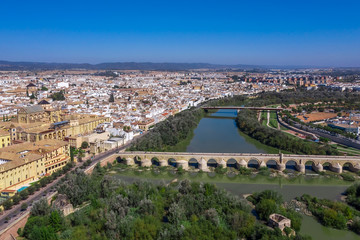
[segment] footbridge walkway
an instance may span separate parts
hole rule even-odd
[[[127,165],[133,165],[137,164],[141,166],[149,167],[153,165],[162,166],[168,166],[181,167],[184,169],[191,167],[197,168],[204,171],[208,171],[212,167],[216,167],[220,165],[224,167],[253,167],[257,168],[262,167],[273,167],[281,171],[293,167],[300,172],[305,173],[306,166],[312,167],[314,171],[320,172],[326,169],[342,174],[343,168],[355,172],[360,171],[360,157],[350,156],[338,156],[316,155],[305,155],[279,154],[257,154],[235,153],[189,153],[183,152],[179,153],[169,152],[122,152],[116,154],[116,157],[123,160]]]

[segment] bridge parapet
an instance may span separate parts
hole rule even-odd
[[[235,153],[184,153],[162,152],[122,152],[117,154],[121,158],[125,159],[126,164],[133,165],[137,163],[143,166],[157,165],[162,166],[174,165],[170,163],[174,161],[177,166],[181,166],[185,169],[189,167],[189,163],[194,163],[200,169],[207,171],[210,165],[220,165],[225,167],[234,165],[236,167],[248,167],[251,165],[255,165],[258,167],[264,167],[275,162],[277,169],[281,171],[287,168],[289,164],[293,164],[298,171],[304,172],[305,166],[310,164],[315,171],[322,171],[324,166],[329,165],[329,169],[336,172],[341,173],[344,168],[346,168],[352,171],[360,171],[360,157],[350,156],[332,156],[310,155],[278,154],[257,154]]]

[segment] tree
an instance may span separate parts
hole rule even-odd
[[[51,97],[53,101],[61,101],[65,100],[64,91],[62,90],[58,92],[56,92],[50,95],[50,99]]]
[[[256,205],[255,209],[258,214],[260,218],[260,219],[264,220],[268,220],[269,216],[273,213],[275,213],[277,209],[277,205],[275,201],[271,199],[263,199]]]
[[[22,190],[20,193],[19,193],[22,200],[24,200],[28,198],[29,193],[27,189]]]
[[[115,102],[114,96],[112,92],[109,99],[110,104],[111,102]]]
[[[140,201],[139,206],[138,213],[144,215],[151,215],[155,213],[155,207],[152,201],[148,199],[144,199]]]
[[[78,149],[77,157],[79,162],[82,162],[82,158],[86,155],[85,154],[84,150],[80,148],[81,149]]]
[[[56,240],[58,239],[56,234],[53,229],[53,228],[45,226],[34,226],[34,227],[31,232],[29,238],[29,240]]]
[[[20,202],[21,198],[20,198],[19,194],[15,194],[12,198],[13,204],[16,205]]]
[[[89,147],[89,143],[85,141],[83,143],[82,141],[81,148],[84,149],[85,149]]]
[[[32,95],[31,94],[30,99],[36,99],[36,97],[33,92]]]
[[[41,198],[41,199],[37,201],[34,203],[32,208],[31,209],[31,213],[30,211],[31,216],[43,216],[47,215],[50,211],[50,206],[49,206],[47,201],[46,198]]]
[[[60,231],[63,227],[64,220],[61,213],[60,214],[59,210],[53,210],[50,214],[49,219],[49,223],[50,225],[54,230],[56,232]]]
[[[36,191],[35,186],[32,185],[27,188],[29,195],[32,195],[35,191],[35,189]]]
[[[44,86],[42,86],[41,91],[48,91],[48,88]]]
[[[7,210],[11,209],[13,205],[13,202],[9,199],[5,201],[4,200],[3,205],[4,209]]]
[[[286,236],[290,236],[290,235],[292,231],[292,229],[288,227],[286,227],[285,226],[284,231],[286,235]]]
[[[28,206],[27,203],[22,203],[21,207],[21,211],[25,211],[26,210]]]

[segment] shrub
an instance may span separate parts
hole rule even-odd
[[[20,193],[19,193],[22,200],[24,200],[28,198],[29,193],[27,189],[22,190]]]
[[[16,205],[20,202],[21,198],[20,198],[19,194],[15,194],[12,198],[13,205]]]
[[[340,174],[343,179],[343,180],[348,181],[355,181],[355,177],[349,173],[344,173]]]
[[[5,210],[8,210],[12,208],[13,204],[13,202],[9,199],[7,200],[4,202],[3,201],[3,206]]]
[[[21,211],[25,211],[27,208],[28,207],[27,203],[22,203],[21,206]]]
[[[271,199],[263,199],[256,205],[255,209],[259,216],[261,220],[268,220],[268,219],[271,214],[276,212],[278,207],[275,201]]]
[[[36,189],[35,186],[31,185],[33,186],[29,186],[27,189],[30,196],[31,195],[35,192]]]

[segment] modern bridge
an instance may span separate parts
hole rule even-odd
[[[320,172],[326,169],[339,173],[342,173],[343,169],[347,169],[356,172],[360,171],[360,157],[354,156],[339,156],[317,155],[309,155],[277,154],[258,154],[236,153],[198,153],[176,152],[122,152],[115,154],[115,157],[120,158],[128,165],[133,165],[137,164],[141,166],[148,167],[153,165],[162,166],[168,166],[181,167],[186,170],[190,167],[194,167],[204,171],[209,171],[211,167],[216,167],[220,165],[224,167],[233,166],[238,168],[243,167],[247,168],[250,167],[274,167],[280,171],[282,171],[293,166],[300,172],[305,173],[305,165],[309,166],[310,163],[314,171]]]
[[[216,110],[225,109],[238,110],[242,110],[246,109],[250,110],[265,111],[281,111],[285,110],[283,108],[279,108],[263,107],[232,107],[224,106],[226,107],[220,106],[216,106],[212,107],[201,107],[202,109],[207,110]]]

